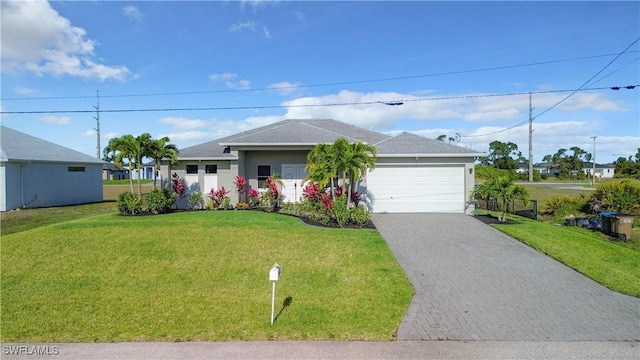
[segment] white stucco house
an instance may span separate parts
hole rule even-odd
[[[90,203],[103,201],[103,192],[102,175],[104,162],[80,152],[35,137],[3,126],[0,129],[0,212],[26,207],[47,207]]]
[[[206,196],[212,188],[218,189],[222,186],[231,191],[232,202],[236,203],[238,198],[233,181],[238,174],[244,176],[252,188],[259,188],[271,173],[279,173],[284,183],[282,191],[286,202],[299,202],[307,173],[305,169],[307,154],[319,143],[332,143],[341,136],[352,142],[358,141],[376,146],[377,152],[377,165],[365,176],[358,191],[363,194],[363,201],[372,212],[406,213],[419,212],[469,213],[474,209],[467,203],[474,186],[474,159],[486,155],[475,151],[405,132],[392,136],[368,130],[333,120],[284,120],[275,123],[180,150],[176,166],[164,161],[161,170],[163,179],[171,179],[171,174],[176,173],[186,181],[190,191],[200,191]]]

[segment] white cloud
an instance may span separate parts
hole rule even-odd
[[[251,31],[255,31],[256,29],[256,23],[253,21],[246,21],[248,22],[239,23],[231,25],[230,30],[230,31],[234,32],[238,32],[246,30]]]
[[[45,115],[41,117],[40,116],[40,120],[47,123],[50,123],[58,125],[66,125],[70,123],[71,122],[71,118],[66,116],[62,117],[55,116],[51,115]]]
[[[116,132],[110,132],[106,133],[102,133],[102,138],[109,140],[115,138],[120,137],[120,134]]]
[[[160,122],[166,124],[173,125],[174,129],[185,130],[191,130],[206,127],[208,123],[204,120],[196,119],[189,119],[181,117],[166,117],[158,120]]]
[[[259,28],[258,24],[254,21],[248,21],[240,23],[232,24],[229,29],[232,32],[241,32],[243,31],[258,32]],[[272,36],[269,30],[265,25],[261,27],[262,34],[265,39],[271,39]]]
[[[214,73],[209,76],[209,79],[215,82],[220,83],[224,83],[227,87],[235,89],[250,89],[250,81],[243,79],[238,78],[237,74],[233,73]]]
[[[130,5],[123,8],[123,14],[128,17],[135,20],[140,21],[142,20],[144,16],[139,10],[136,6]]]
[[[97,133],[95,130],[87,130],[80,135],[82,137],[95,137]]]
[[[32,95],[38,92],[37,91],[37,90],[29,88],[21,87],[14,89],[14,92],[21,95]]]
[[[267,27],[265,25],[263,28],[263,34],[264,38],[269,39],[273,38],[272,37]]]
[[[264,117],[250,117],[241,121],[233,120],[223,120],[214,118],[209,120],[181,118],[165,118],[159,119],[160,122],[172,125],[172,130],[158,137],[168,136],[172,142],[182,148],[198,144],[216,139],[250,130],[262,126],[283,120],[283,116],[266,116]]]
[[[120,81],[126,80],[130,75],[130,71],[124,66],[109,66],[101,64],[95,62],[95,47],[99,44],[95,40],[87,38],[86,30],[71,25],[69,20],[61,16],[45,1],[3,1],[1,3],[2,8],[1,17],[3,35],[1,40],[2,54],[2,65],[3,71],[29,71],[41,76],[46,74],[57,76],[67,75],[102,81],[112,79]]]
[[[274,83],[269,85],[268,88],[270,88],[277,92],[281,95],[286,96],[293,94],[299,91],[300,89],[300,83],[296,82],[282,81],[284,82]]]

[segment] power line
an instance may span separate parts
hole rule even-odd
[[[492,97],[515,96],[521,95],[555,93],[583,91],[605,90],[618,89],[634,89],[640,86],[640,84],[623,86],[602,87],[575,89],[535,91],[489,94],[481,94],[420,98],[383,100],[356,102],[317,104],[279,105],[234,106],[224,107],[196,107],[174,108],[152,108],[130,109],[100,109],[101,113],[149,112],[191,111],[243,110],[277,109],[286,108],[332,107],[337,106],[370,105],[374,104],[395,105],[412,102],[452,100],[457,99],[487,98]],[[96,110],[33,110],[28,111],[0,111],[0,115],[19,114],[49,114],[72,113],[91,113]]]
[[[572,92],[564,98],[559,101],[555,104],[534,117],[534,120],[540,116],[551,110],[557,106],[562,103],[586,86],[601,73],[621,56],[634,45],[640,40],[640,38],[638,38],[633,42],[606,65],[600,70],[579,87],[579,88]]]
[[[285,90],[304,88],[311,88],[368,83],[415,79],[420,78],[464,74],[469,73],[500,70],[557,63],[591,59],[612,56],[621,54],[613,53],[615,54],[605,54],[572,58],[511,65],[465,70],[405,76],[363,80],[346,81],[340,82],[305,85],[297,85],[273,87],[275,86],[250,89],[236,89],[214,90],[155,93],[129,94],[100,95],[103,98],[141,97],[162,96],[193,95],[204,94],[228,93]],[[93,96],[52,96],[50,97],[25,97],[1,98],[2,101],[48,100],[71,99],[80,99],[93,98]],[[633,51],[628,53],[640,52],[640,51]]]
[[[530,121],[532,121],[556,107],[565,101],[579,91],[587,89],[583,89],[586,86],[601,73],[621,56],[626,53],[629,49],[639,41],[640,41],[640,38],[638,38],[628,46],[613,59],[578,88],[574,90],[568,95],[549,108],[545,110],[531,119],[532,120],[527,120],[513,126],[493,132],[484,134],[462,136],[465,137],[480,137],[492,135],[504,132],[520,126]],[[614,73],[621,69],[618,69],[593,83],[596,83],[601,80],[609,76]],[[624,87],[615,86],[609,88],[612,90],[619,90]],[[623,88],[630,89],[634,89],[636,86],[631,85]],[[629,64],[625,64],[623,67],[627,66]]]

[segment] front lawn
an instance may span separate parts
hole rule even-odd
[[[566,227],[518,217],[509,217],[518,223],[513,225],[493,225],[499,230],[546,254],[615,291],[634,296],[640,297],[640,252],[634,244],[612,242],[604,234],[577,227]]]
[[[409,304],[413,290],[382,237],[374,230],[331,229],[306,226],[295,218],[277,214],[249,211],[197,211],[153,216],[129,217],[107,214],[41,227],[1,237],[1,342],[105,342],[128,341],[207,341],[288,339],[391,340]],[[277,285],[276,323],[270,326],[271,284],[268,280],[269,269],[275,261],[283,267],[282,276]]]

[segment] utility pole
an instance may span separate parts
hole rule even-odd
[[[533,119],[532,114],[533,109],[532,104],[532,94],[530,91],[529,98],[529,155],[528,166],[529,164],[528,171],[528,180],[529,182],[533,182],[533,153],[532,155],[533,142],[532,133],[533,135],[532,123]]]
[[[93,129],[96,130],[97,134],[97,157],[100,161],[101,157],[101,152],[100,135],[101,137],[100,130],[100,107],[99,90],[96,91],[97,97],[97,105],[93,107],[96,109],[96,116],[93,117],[96,121],[96,128]]]
[[[597,136],[592,136],[591,139],[593,139],[593,148],[592,167],[592,184],[594,184],[595,186],[596,180],[596,176],[595,172],[596,164],[596,140]]]

